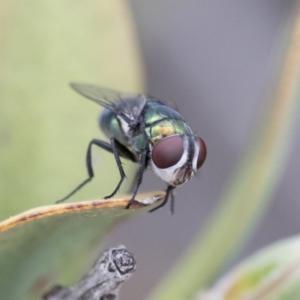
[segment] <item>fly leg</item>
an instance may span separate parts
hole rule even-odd
[[[172,190],[171,188],[170,195],[170,200],[171,198],[170,207],[170,212],[172,216],[174,213],[175,202],[175,198],[174,191],[175,187],[174,186]]]
[[[111,144],[108,143],[100,140],[94,139],[90,142],[87,150],[86,157],[86,165],[88,174],[88,178],[85,180],[66,196],[59,200],[55,202],[58,203],[65,201],[73,195],[89,182],[93,179],[94,175],[94,173],[92,165],[92,146],[95,145],[105,150],[114,154],[120,172],[121,178],[121,179],[117,187],[112,194],[104,198],[108,198],[111,197],[116,193],[125,177],[125,174],[123,169],[121,163],[118,152],[116,148],[116,143],[119,147],[119,144],[124,147],[124,146],[119,143],[116,139],[112,138],[111,139]],[[124,151],[124,150],[121,146],[120,149]],[[127,156],[130,156],[129,152]]]
[[[167,202],[170,196],[171,198],[171,214],[175,213],[174,212],[174,196],[173,191],[175,188],[174,186],[168,185],[167,189],[166,190],[166,195],[164,201],[158,206],[149,211],[150,212],[156,211],[158,209],[164,206]]]
[[[118,151],[118,150],[120,147],[124,147],[118,140],[113,137],[112,136],[110,140],[111,142],[111,148],[114,155],[117,166],[119,170],[120,176],[121,177],[114,191],[109,195],[104,197],[104,199],[107,199],[112,197],[116,194],[120,187],[123,181],[126,176],[123,168],[122,165]]]
[[[146,150],[144,150],[141,155],[141,157],[139,163],[139,169],[138,171],[136,183],[133,192],[132,197],[130,201],[126,207],[126,209],[129,209],[132,203],[134,202],[135,198],[135,197],[142,182],[143,176],[143,174],[146,168],[147,164],[148,151]]]

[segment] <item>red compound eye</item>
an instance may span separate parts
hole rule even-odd
[[[173,136],[171,136],[163,139],[156,144],[153,148],[152,153],[152,159],[156,167],[163,169],[171,167],[175,165],[178,163],[182,156],[184,151],[183,144],[183,140],[181,136],[177,135]]]
[[[203,164],[206,158],[207,151],[206,146],[203,140],[199,137],[197,137],[197,138],[199,145],[199,152],[197,162],[197,169],[199,169]]]

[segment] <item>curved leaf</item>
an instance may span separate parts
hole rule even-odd
[[[165,192],[154,192],[152,193],[138,195],[137,200],[128,210],[124,209],[130,200],[131,195],[118,199],[101,200],[46,206],[33,209],[8,219],[0,223],[0,299],[12,300],[23,299],[38,299],[54,283],[64,284],[72,283],[79,279],[77,274],[83,274],[87,259],[91,264],[99,250],[99,242],[116,223],[123,219],[138,213],[148,211],[158,205],[164,197]]]
[[[296,236],[276,243],[260,251],[248,259],[220,280],[213,289],[206,293],[202,294],[198,299],[205,300],[223,299],[228,300],[247,299],[251,300],[258,299],[270,300],[289,299],[300,299],[300,237]]]

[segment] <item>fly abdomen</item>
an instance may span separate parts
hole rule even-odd
[[[124,129],[124,125],[115,113],[108,109],[104,109],[99,116],[99,125],[104,134],[109,138],[114,137],[121,143],[125,145],[128,145],[128,138],[126,134],[127,133]]]

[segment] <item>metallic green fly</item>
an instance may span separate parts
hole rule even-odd
[[[166,196],[162,204],[154,210],[163,206],[171,196],[171,210],[173,210],[174,197],[173,189],[187,182],[202,165],[206,157],[206,145],[200,137],[195,136],[190,127],[175,107],[158,99],[138,94],[127,94],[97,86],[72,83],[71,87],[80,94],[104,107],[99,119],[100,128],[110,140],[110,143],[94,138],[89,144],[86,157],[86,164],[89,177],[65,197],[57,202],[65,201],[85,185],[93,179],[94,173],[92,165],[92,145],[97,146],[113,154],[120,173],[120,179],[114,191],[104,198],[111,198],[117,193],[124,179],[125,175],[120,158],[124,158],[139,164],[139,168],[131,200],[127,208],[132,204],[142,182],[143,174],[146,169],[151,168],[161,179],[167,183]]]

